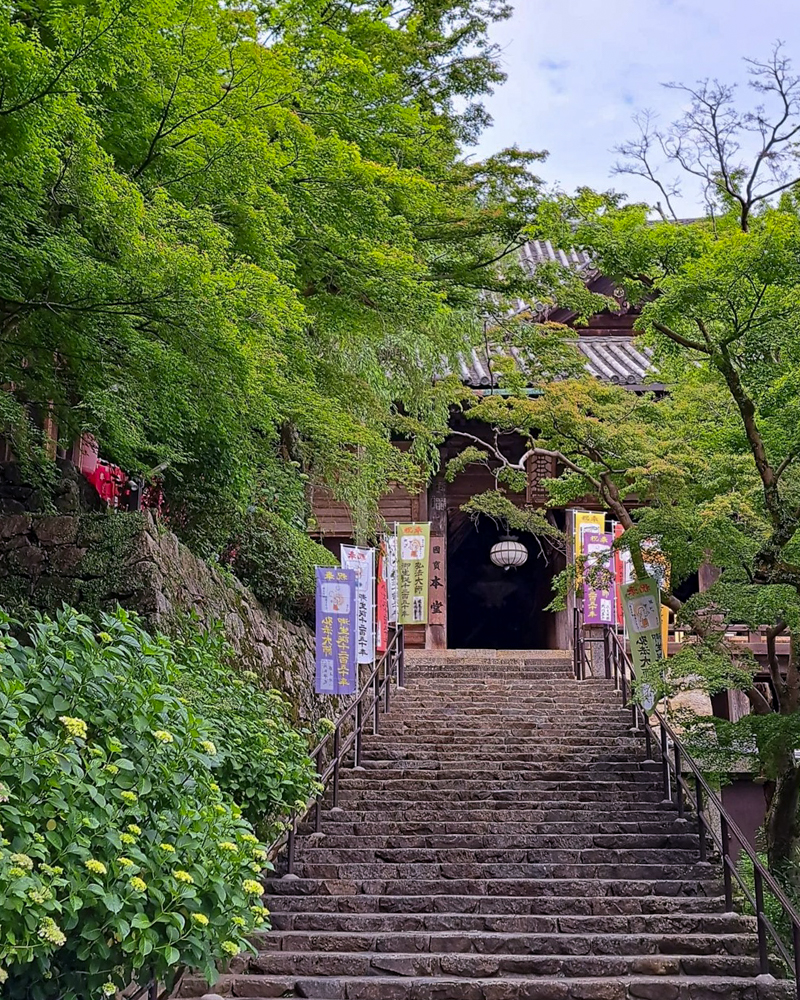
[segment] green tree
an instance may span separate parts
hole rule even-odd
[[[84,428],[98,436],[104,454],[136,473],[165,464],[172,523],[202,552],[218,552],[249,504],[263,502],[262,483],[288,482],[276,505],[301,525],[307,512],[303,484],[320,480],[353,505],[360,534],[372,525],[377,498],[389,479],[417,482],[435,458],[430,429],[445,418],[451,389],[434,383],[428,374],[477,330],[467,318],[483,289],[520,290],[526,282],[518,268],[498,276],[493,262],[512,256],[539,195],[530,154],[509,150],[483,163],[464,163],[460,144],[473,141],[487,119],[479,98],[503,77],[486,30],[510,10],[498,2],[333,3],[118,0],[69,4],[30,0],[4,5],[0,19],[0,367],[14,393],[4,400],[4,414],[23,452],[31,409],[55,415],[65,441]],[[412,449],[401,454],[389,443],[400,432],[411,437]]]
[[[792,756],[800,735],[800,491],[798,417],[800,402],[800,220],[797,209],[798,164],[793,140],[800,126],[800,82],[778,48],[766,64],[752,63],[754,85],[760,99],[777,99],[778,110],[773,120],[762,106],[751,113],[736,108],[730,88],[708,83],[690,91],[690,109],[673,127],[656,136],[648,118],[640,141],[621,147],[629,170],[652,176],[662,190],[662,221],[653,223],[646,205],[625,206],[617,196],[582,191],[540,211],[540,229],[561,246],[588,250],[599,270],[624,286],[628,300],[641,308],[638,328],[653,347],[660,380],[671,385],[668,398],[638,397],[588,379],[552,383],[538,399],[489,397],[471,411],[491,426],[521,431],[531,453],[548,453],[559,461],[559,477],[550,483],[552,502],[562,504],[591,492],[626,529],[622,544],[630,547],[637,575],[646,573],[640,543],[655,538],[672,567],[672,590],[661,598],[690,629],[691,639],[658,679],[663,694],[683,685],[704,685],[712,692],[737,686],[748,694],[752,714],[733,727],[721,723],[705,733],[705,750],[739,757],[752,739],[755,766],[775,784],[764,832],[770,864],[778,870],[797,856],[800,775]],[[690,223],[669,218],[675,182],[662,179],[652,158],[654,150],[665,151],[667,162],[700,179],[710,214]],[[753,681],[758,667],[751,655],[726,641],[719,620],[767,627],[771,698]],[[719,584],[683,605],[673,591],[706,561],[721,570]],[[791,652],[785,668],[777,661],[776,638],[788,634]],[[740,162],[740,148],[755,136],[759,144],[751,164]],[[494,464],[523,467],[519,456],[497,455]]]

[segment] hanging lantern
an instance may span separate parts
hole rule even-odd
[[[528,557],[528,549],[513,536],[505,536],[493,546],[490,552],[491,561],[497,566],[507,571],[511,568],[516,568],[526,564]]]

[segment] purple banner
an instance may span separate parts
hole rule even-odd
[[[614,622],[615,600],[613,577],[612,543],[614,537],[609,533],[586,530],[582,535],[582,553],[585,558],[583,572],[583,616],[584,625],[609,625]]]
[[[316,675],[315,690],[317,694],[345,695],[358,693],[358,668],[356,662],[356,585],[354,570],[325,567],[316,567]]]

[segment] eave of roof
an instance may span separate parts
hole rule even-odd
[[[600,380],[621,385],[636,391],[663,391],[663,384],[647,381],[654,375],[651,359],[652,352],[650,348],[637,346],[634,337],[594,335],[590,337],[579,337],[571,341],[584,357],[587,372]],[[464,384],[477,389],[498,387],[497,375],[491,368],[492,358],[508,357],[508,353],[498,347],[490,347],[489,356],[475,348],[458,356],[456,369],[445,367],[444,374],[457,373]],[[510,353],[520,371],[524,374],[527,367],[524,355],[516,348],[511,348]]]

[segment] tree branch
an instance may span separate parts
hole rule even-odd
[[[662,323],[658,322],[653,323],[654,328],[674,342],[693,350],[707,354],[711,353],[709,348],[703,344],[685,337],[676,331]]]

